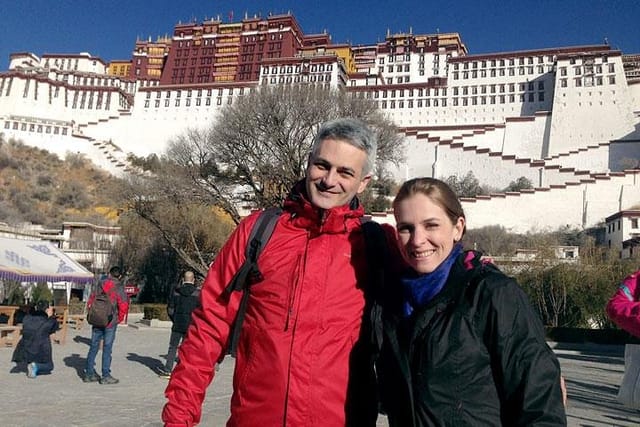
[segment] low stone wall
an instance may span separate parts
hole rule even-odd
[[[546,328],[547,339],[551,341],[567,343],[588,343],[608,345],[622,345],[630,343],[635,344],[640,344],[640,339],[631,335],[625,331],[618,329],[597,329],[575,328]]]
[[[171,328],[173,323],[170,321],[165,321],[157,319],[146,319],[142,318],[138,322],[146,326],[156,328]]]

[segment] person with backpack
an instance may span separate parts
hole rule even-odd
[[[179,345],[183,340],[191,320],[192,311],[199,305],[200,289],[195,283],[193,271],[185,271],[182,283],[174,288],[170,297],[167,308],[169,317],[173,323],[170,336],[169,345],[165,366],[158,370],[161,377],[170,378]]]
[[[35,378],[39,375],[52,373],[54,366],[52,356],[52,348],[50,336],[58,330],[58,322],[55,316],[53,307],[46,301],[38,301],[32,311],[23,318],[22,325],[22,337],[16,347],[12,356],[12,361],[17,363],[20,370],[26,370],[28,378]]]
[[[246,251],[250,235],[262,212],[256,212],[241,221],[211,265],[201,291],[201,306],[194,310],[187,334],[178,351],[180,362],[175,366],[165,393],[167,400],[161,417],[167,427],[199,424],[205,392],[215,375],[214,365],[225,353],[243,295],[248,295],[237,346],[229,426],[318,426],[375,426],[378,407],[374,388],[370,384],[368,354],[363,346],[365,307],[365,291],[369,280],[362,220],[364,210],[357,197],[366,187],[372,176],[376,156],[377,140],[370,128],[361,120],[345,118],[327,122],[320,127],[311,147],[305,178],[294,185],[284,203],[272,234],[257,260],[258,270],[249,275],[254,283],[242,292],[224,292],[247,258]],[[390,226],[386,232],[394,234]]]
[[[120,381],[111,375],[112,350],[115,339],[117,326],[125,317],[128,310],[128,299],[120,282],[122,275],[120,267],[114,266],[110,268],[108,276],[99,282],[96,290],[91,294],[87,303],[87,322],[92,325],[91,341],[86,363],[83,382],[87,383],[98,382],[105,385],[118,383]],[[103,341],[102,352],[102,377],[95,372],[95,361],[101,341]]]
[[[460,242],[466,229],[466,218],[458,198],[445,182],[431,178],[417,178],[404,183],[396,195],[393,205],[400,251],[407,265],[395,286],[386,283],[384,296],[378,301],[382,306],[382,346],[377,361],[382,407],[387,415],[390,427],[503,426],[567,426],[559,361],[545,341],[545,332],[541,321],[516,281],[482,258],[480,252],[464,250]]]

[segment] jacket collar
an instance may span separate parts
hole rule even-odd
[[[359,225],[359,221],[353,221],[353,219],[358,219],[364,215],[364,210],[356,196],[348,205],[339,206],[328,210],[318,208],[312,205],[306,193],[305,184],[304,180],[297,182],[288,196],[284,203],[284,209],[291,213],[291,220],[294,225],[301,228],[307,229],[313,234],[336,234],[350,231]]]

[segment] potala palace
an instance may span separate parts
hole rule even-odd
[[[406,138],[406,163],[392,170],[397,182],[416,176],[444,177],[472,172],[482,182],[501,189],[523,175],[533,182],[536,188],[463,200],[471,228],[498,224],[514,232],[541,231],[565,226],[585,228],[624,218],[626,230],[608,225],[609,241],[618,246],[640,235],[640,55],[626,55],[608,45],[576,46],[484,54],[469,54],[459,34],[387,34],[383,42],[355,46],[333,43],[329,34],[304,34],[293,15],[250,17],[228,24],[218,19],[176,24],[171,37],[136,41],[130,59],[106,62],[87,53],[38,55],[26,52],[11,54],[9,70],[0,72],[0,130],[4,135],[64,156],[68,151],[85,153],[95,163],[117,174],[128,172],[127,153],[143,156],[162,152],[170,138],[192,127],[207,126],[223,107],[261,86],[307,84],[344,90],[354,96],[372,99],[394,121]]]

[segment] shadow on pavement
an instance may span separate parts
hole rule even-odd
[[[624,357],[625,345],[610,345],[590,343],[554,342],[549,342],[549,343],[553,350],[566,351],[574,351],[579,352],[584,355],[599,356]]]
[[[128,353],[126,359],[132,361],[139,363],[147,367],[155,373],[157,373],[158,369],[164,366],[163,362],[159,359],[147,356],[142,356],[135,353]]]
[[[86,344],[88,346],[90,346],[91,342],[91,338],[84,337],[79,335],[76,335],[73,339],[74,342]]]
[[[19,363],[14,365],[9,372],[10,373],[26,373],[27,371],[27,364],[25,363]]]
[[[65,365],[75,370],[78,377],[83,379],[84,375],[84,370],[86,363],[86,357],[80,355],[76,353],[72,353],[72,354],[62,359]]]
[[[557,353],[556,356],[559,359],[567,359],[579,361],[590,362],[605,363],[613,365],[624,365],[624,359],[620,359],[618,358],[605,356],[584,354],[580,355],[570,354]]]

